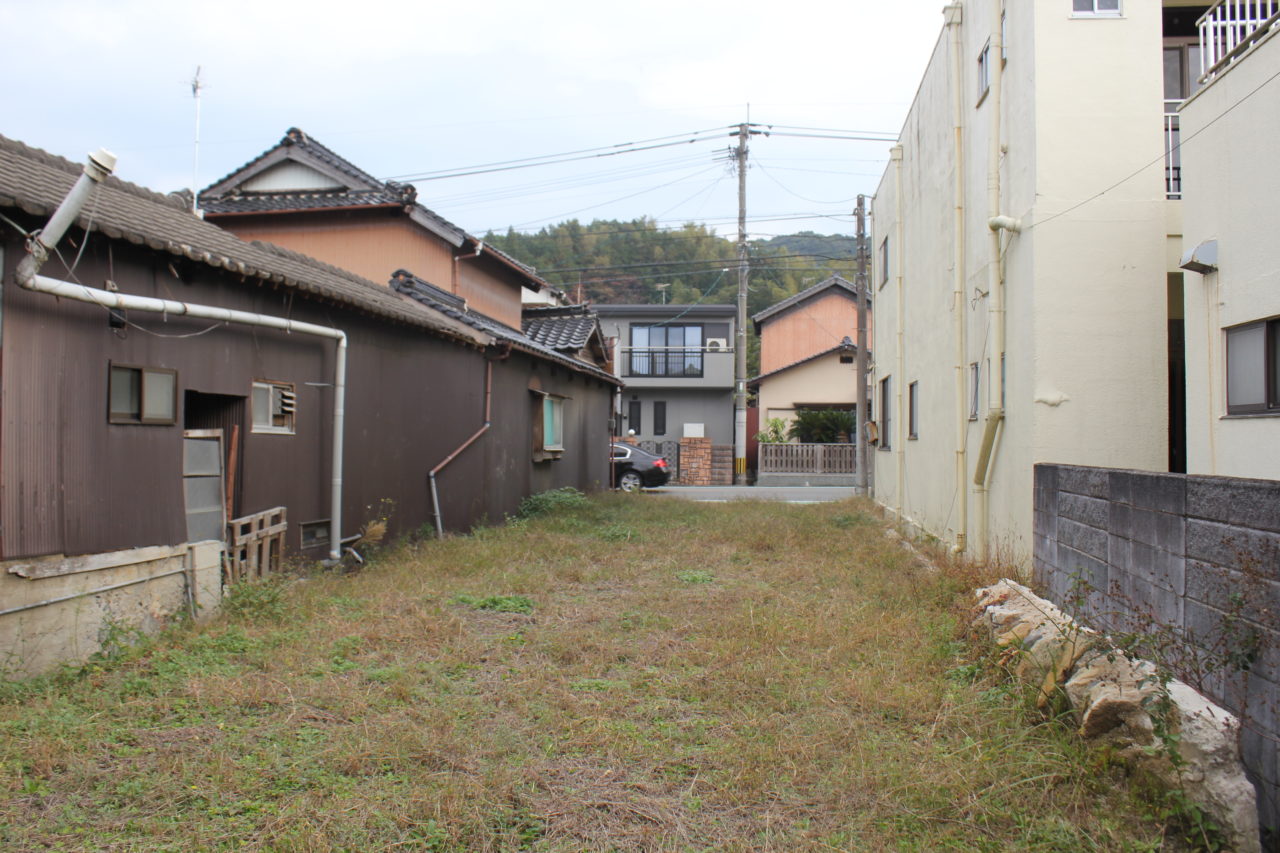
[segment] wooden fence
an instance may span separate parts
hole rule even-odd
[[[230,550],[228,556],[228,582],[232,583],[251,578],[258,578],[280,571],[284,547],[284,538],[287,527],[287,512],[285,507],[278,507],[230,521]]]
[[[800,474],[855,474],[855,445],[850,443],[820,443],[794,444],[760,443],[759,448],[759,473]]]

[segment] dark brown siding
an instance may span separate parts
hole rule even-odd
[[[333,341],[306,336],[133,312],[126,330],[110,329],[105,309],[19,290],[9,277],[23,250],[11,242],[5,252],[3,365],[0,375],[0,521],[3,525],[3,558],[90,553],[185,541],[180,455],[185,391],[248,398],[255,378],[295,383],[298,403],[295,435],[252,434],[245,414],[238,512],[246,514],[284,504],[290,512],[289,548],[299,548],[299,524],[329,517]],[[349,336],[345,442],[343,532],[351,536],[366,521],[390,510],[393,535],[416,529],[432,520],[427,472],[473,433],[483,421],[485,354],[422,331],[327,305],[189,262],[170,269],[171,256],[116,243],[109,258],[100,236],[91,242],[75,273],[78,280],[95,287],[110,277],[123,292],[226,306],[342,328]],[[518,353],[494,364],[491,430],[442,472],[439,484],[446,526],[454,530],[504,519],[528,492],[570,484],[586,490],[606,483],[610,386]],[[107,377],[112,361],[177,370],[178,422],[171,426],[107,424]],[[533,463],[530,384],[536,374],[546,390],[566,395],[566,452],[559,461]],[[43,270],[48,276],[67,276],[55,260]]]

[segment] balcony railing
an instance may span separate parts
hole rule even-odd
[[[1181,199],[1180,130],[1178,110],[1184,100],[1164,100],[1164,130],[1166,198],[1173,200]]]
[[[812,443],[800,444],[760,443],[759,448],[759,473],[771,473],[850,474],[855,473],[855,445],[847,443]]]
[[[732,349],[701,347],[648,347],[638,348],[623,347],[620,360],[624,377],[649,378],[701,378],[704,374],[704,365],[708,354],[713,355],[731,353]]]
[[[1201,63],[1201,81],[1206,82],[1235,61],[1270,31],[1280,27],[1280,0],[1220,0],[1198,20]]]

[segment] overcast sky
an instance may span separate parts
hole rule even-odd
[[[205,187],[276,143],[294,125],[374,175],[389,178],[702,132],[690,144],[494,174],[417,182],[420,201],[473,234],[512,227],[528,231],[566,219],[653,217],[665,225],[698,220],[733,235],[737,216],[736,181],[719,158],[732,143],[727,126],[749,119],[768,125],[897,133],[942,27],[942,0],[848,0],[714,3],[697,0],[442,3],[437,0],[281,3],[270,0],[191,3],[180,0],[8,0],[0,7],[6,124],[0,133],[78,161],[98,146],[118,154],[120,177],[165,192],[192,184],[195,112],[190,83],[200,65],[203,79],[198,184]],[[849,234],[855,196],[874,192],[890,144],[772,136],[752,139],[748,197],[749,231],[758,236],[810,230]]]

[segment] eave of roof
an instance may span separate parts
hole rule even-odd
[[[763,380],[774,376],[841,351],[856,354],[857,346],[851,343],[842,343],[789,364],[747,380],[748,386],[756,386]]]
[[[217,226],[193,215],[181,199],[162,195],[111,176],[96,187],[77,225],[86,230],[246,277],[294,288],[335,304],[416,326],[476,347],[490,344],[493,338],[430,308],[405,300],[370,281],[307,256],[270,244],[245,242]],[[58,207],[81,172],[83,166],[0,135],[0,204],[36,217],[47,217]]]
[[[842,277],[836,274],[765,309],[752,316],[755,332],[759,333],[760,323],[817,296],[824,291],[835,288],[846,292],[856,300],[857,296],[857,289],[855,285]]]
[[[484,315],[441,301],[439,297],[440,289],[407,271],[399,270],[390,281],[390,286],[396,292],[434,308],[447,316],[509,343],[516,349],[538,358],[559,364],[576,372],[619,386],[624,384],[619,378],[595,365],[558,351],[531,338],[522,331],[510,327]]]
[[[201,207],[214,217],[246,213],[279,213],[326,209],[337,210],[371,206],[393,206],[403,208],[411,220],[455,247],[461,247],[469,238],[465,231],[416,201],[416,190],[412,185],[379,180],[296,128],[290,128],[277,144],[201,191],[199,195]],[[342,183],[357,184],[342,191],[310,191],[267,193],[234,192],[242,183],[285,160],[290,160],[310,166]]]

